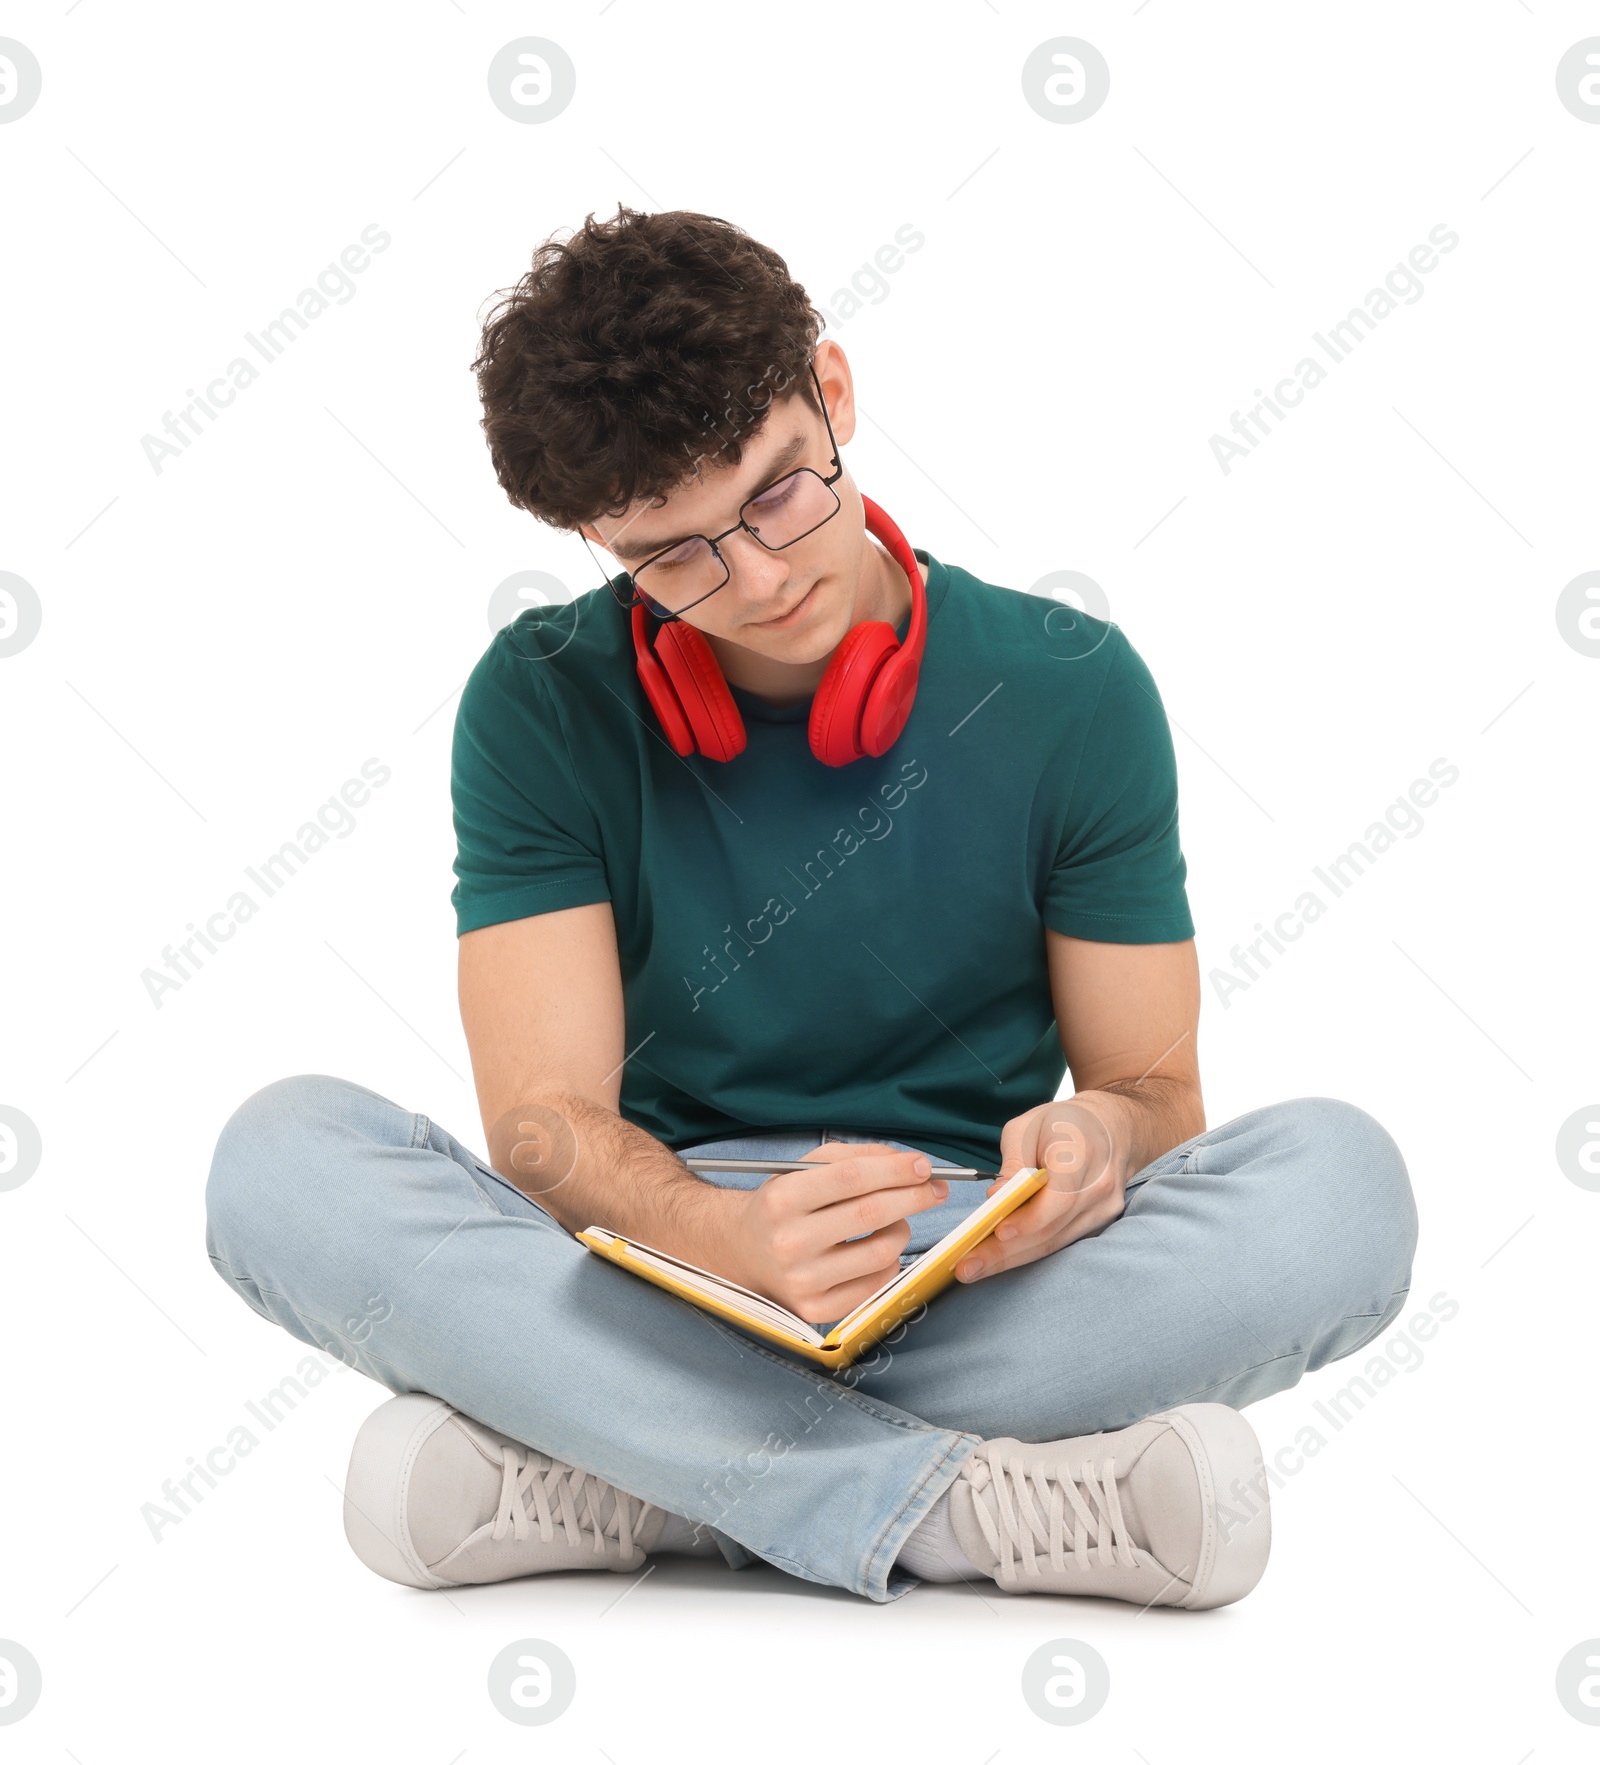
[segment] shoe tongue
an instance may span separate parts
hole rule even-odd
[[[966,1477],[959,1475],[949,1490],[949,1516],[952,1528],[961,1551],[974,1572],[993,1578],[999,1563],[998,1553],[989,1545],[974,1511],[976,1502],[982,1500],[992,1503],[994,1498],[988,1491],[976,1493]]]
[[[1175,1429],[1164,1429],[1148,1443],[1127,1475],[1119,1475],[1119,1500],[1132,1541],[1150,1554],[1171,1574],[1192,1583],[1202,1540],[1195,1521],[1202,1511],[1202,1494],[1190,1451]]]

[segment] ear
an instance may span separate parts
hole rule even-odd
[[[852,438],[856,427],[856,416],[853,397],[853,381],[848,361],[842,348],[836,341],[829,339],[819,342],[814,353],[814,366],[828,411],[829,420],[837,443],[842,447]]]

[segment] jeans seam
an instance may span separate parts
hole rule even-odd
[[[814,1570],[794,1559],[775,1551],[770,1553],[749,1553],[760,1561],[779,1568],[785,1572],[817,1585],[838,1586],[837,1582],[827,1581]],[[855,1586],[843,1590],[865,1595],[864,1586]]]
[[[1394,1305],[1395,1294],[1391,1295],[1390,1306],[1376,1312],[1347,1314],[1346,1320],[1371,1318],[1378,1320],[1370,1331],[1337,1359],[1346,1359],[1375,1340],[1382,1328],[1386,1327],[1383,1321],[1386,1317],[1397,1318],[1410,1292],[1410,1280],[1402,1289],[1396,1289],[1400,1304]]]
[[[260,1295],[282,1301],[286,1305],[290,1304],[286,1296],[274,1290],[265,1288],[252,1278],[240,1275],[226,1260],[211,1253],[209,1259],[215,1268],[219,1270],[232,1282],[247,1281]]]
[[[469,1179],[487,1209],[498,1217],[516,1220],[527,1220],[529,1216],[516,1212],[508,1212],[496,1198],[495,1190],[503,1186],[536,1209],[537,1213],[569,1237],[576,1237],[565,1229],[549,1210],[533,1196],[529,1196],[481,1161],[474,1158],[474,1168],[477,1173],[489,1179],[491,1187],[487,1189],[469,1172]]]
[[[357,1359],[347,1358],[356,1352],[340,1332],[319,1318],[309,1315],[284,1294],[265,1287],[248,1277],[242,1277],[222,1258],[210,1254],[209,1261],[236,1286],[241,1280],[247,1281],[261,1298],[277,1301],[303,1325],[321,1329],[346,1352],[335,1356],[343,1364],[360,1370]],[[276,1319],[269,1319],[281,1328],[282,1324]],[[332,1352],[312,1343],[322,1352]],[[379,1364],[375,1356],[370,1356],[374,1364]]]
[[[1275,1356],[1217,1380],[1197,1393],[1164,1407],[1169,1409],[1184,1404],[1205,1401],[1207,1394],[1239,1380],[1247,1378],[1256,1371],[1279,1364],[1284,1361],[1292,1361],[1302,1358],[1304,1350],[1297,1350]]]
[[[1181,1142],[1164,1153],[1130,1177],[1124,1185],[1124,1194],[1149,1181],[1181,1174],[1190,1174],[1193,1170],[1193,1163],[1200,1149],[1199,1145]],[[1176,1159],[1174,1163],[1167,1162]]]
[[[1297,1360],[1307,1355],[1310,1350],[1299,1348],[1270,1358],[1218,1380],[1195,1396],[1182,1401],[1187,1402],[1203,1401],[1207,1392],[1216,1390],[1237,1380],[1247,1378],[1256,1371],[1287,1361]],[[1343,1353],[1333,1358],[1339,1360],[1347,1359],[1374,1340],[1382,1327],[1381,1323]],[[1386,1314],[1387,1308],[1381,1311],[1346,1313],[1340,1323],[1369,1319],[1382,1320]],[[1401,1294],[1401,1308],[1409,1292],[1409,1284]]]
[[[477,1173],[468,1172],[468,1180],[483,1209],[498,1218],[510,1217],[497,1203],[492,1194],[478,1179]],[[482,1167],[478,1166],[475,1171],[481,1172]]]

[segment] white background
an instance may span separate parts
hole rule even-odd
[[[668,1749],[799,1761],[899,1742],[950,1761],[1396,1758],[1420,1745],[1487,1762],[1592,1758],[1596,1738],[1556,1701],[1557,1661],[1600,1629],[1594,1572],[1594,1275],[1600,1200],[1561,1174],[1556,1130],[1596,1098],[1593,913],[1597,661],[1562,640],[1556,596],[1598,556],[1595,313],[1600,135],[1557,101],[1555,65],[1600,14],[1564,0],[1285,5],[964,3],[710,9],[682,4],[129,6],[14,4],[0,25],[42,64],[41,100],[0,135],[5,246],[2,568],[25,577],[43,604],[41,635],[0,667],[6,853],[0,1096],[41,1131],[38,1173],[0,1198],[5,1385],[0,1630],[40,1660],[44,1697],[5,1741],[18,1760],[172,1757],[646,1761]],[[1205,1004],[1201,1042],[1210,1121],[1280,1098],[1328,1093],[1370,1109],[1402,1144],[1422,1209],[1412,1308],[1445,1292],[1459,1315],[1339,1433],[1312,1410],[1371,1356],[1331,1367],[1249,1413],[1271,1455],[1313,1422],[1329,1441],[1275,1492],[1273,1562],[1248,1600],[1210,1615],[926,1588],[887,1608],[765,1572],[669,1561],[605,1615],[623,1582],[585,1575],[424,1596],[372,1577],[343,1542],[338,1494],[354,1429],[385,1393],[341,1368],[158,1543],[140,1512],[305,1356],[223,1287],[204,1257],[202,1187],[219,1127],[251,1090],[296,1071],[344,1074],[482,1143],[455,1004],[448,765],[454,694],[489,638],[488,595],[519,569],[592,586],[584,549],[509,507],[491,475],[469,366],[487,297],[516,280],[537,241],[618,203],[723,215],[774,247],[821,305],[908,222],[927,242],[838,330],[866,415],[846,462],[916,545],[1012,588],[1065,568],[1093,576],[1160,685],[1176,732],[1192,907],[1208,974],[1442,757],[1461,777],[1256,985]],[[330,846],[158,1009],[139,978],[372,756],[394,775]],[[183,455],[154,472],[140,444],[373,222],[393,244]],[[1441,223],[1461,242],[1286,421],[1224,475],[1208,444]],[[524,1732],[490,1707],[484,1672],[508,1641],[552,1639],[576,1664],[578,1697],[557,1724]],[[1022,1661],[1057,1637],[1091,1641],[1110,1665],[1106,1708],[1070,1734],[1040,1722],[1019,1694]],[[1046,122],[1022,98],[1027,54],[1063,33],[1091,41],[1112,69],[1104,108],[1073,127]],[[490,57],[528,33],[556,40],[578,70],[571,107],[533,127],[488,101]]]

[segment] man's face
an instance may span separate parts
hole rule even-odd
[[[682,614],[683,621],[710,635],[786,664],[807,664],[828,657],[856,621],[856,605],[867,554],[861,499],[847,471],[833,484],[841,507],[825,524],[779,551],[770,551],[742,529],[717,542],[731,573],[727,584]],[[671,491],[663,502],[638,501],[617,518],[606,517],[582,530],[629,570],[692,533],[715,537],[736,521],[745,502],[797,467],[810,467],[825,479],[832,471],[832,453],[823,419],[797,392],[773,403],[762,425],[744,445],[739,465],[704,462],[698,475]],[[854,428],[847,396],[829,407],[836,440],[842,445]]]

